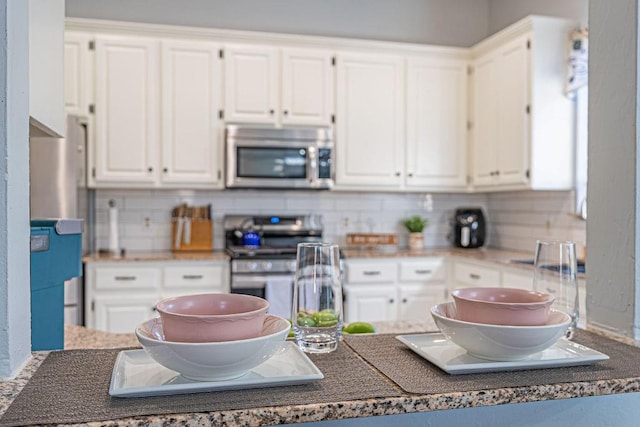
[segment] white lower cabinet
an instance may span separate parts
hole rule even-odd
[[[452,259],[448,262],[452,263],[451,278],[449,285],[449,290],[451,291],[456,288],[478,286],[493,286],[525,289],[528,290],[533,290],[533,269],[517,268],[506,266],[502,267],[492,262],[472,261],[456,259]],[[579,327],[585,327],[587,319],[586,312],[586,283],[584,279],[578,279],[579,317]]]
[[[137,325],[158,315],[154,307],[160,299],[169,297],[196,293],[229,292],[229,280],[228,261],[131,262],[87,263],[85,267],[86,274],[85,297],[85,326],[99,330],[116,333],[132,333]]]
[[[345,323],[357,321],[369,322],[374,321],[392,321],[397,320],[397,292],[395,284],[380,284],[378,285],[364,285],[350,286],[346,287],[346,298]]]
[[[360,259],[347,260],[346,266],[345,297],[345,322],[362,321],[368,322],[377,321],[420,320],[428,318],[432,306],[445,300],[447,296],[445,261],[440,258],[422,259],[384,258],[384,259]]]
[[[93,328],[114,333],[132,333],[137,325],[156,316],[156,312],[154,307],[158,300],[155,294],[153,296],[141,294],[139,295],[128,295],[124,297],[116,295],[96,295],[92,302],[93,314],[93,325],[86,325]]]
[[[533,271],[515,270],[504,269],[502,272],[502,287],[517,288],[531,290],[533,289]]]
[[[463,287],[497,287],[501,286],[501,273],[500,269],[494,266],[484,264],[480,262],[462,261],[457,259],[453,261],[452,278],[450,285],[452,289]]]

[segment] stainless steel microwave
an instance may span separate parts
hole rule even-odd
[[[334,181],[333,161],[334,145],[332,130],[328,128],[262,128],[234,125],[228,125],[225,132],[226,166],[226,188],[269,188],[292,189],[330,189]]]

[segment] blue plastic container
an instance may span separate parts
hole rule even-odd
[[[82,275],[82,235],[83,219],[37,219],[31,221],[31,255],[30,259],[31,285],[31,339],[33,351],[64,349],[64,285],[65,281]]]

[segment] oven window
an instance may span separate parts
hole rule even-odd
[[[247,178],[284,178],[307,179],[307,152],[306,148],[245,147],[237,147],[236,158],[237,176]]]

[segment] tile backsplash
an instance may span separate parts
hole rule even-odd
[[[534,255],[536,239],[572,240],[577,244],[578,257],[582,257],[582,251],[586,245],[586,221],[579,218],[574,214],[574,191],[524,191],[519,192],[489,193],[487,200],[490,214],[489,223],[490,242],[492,247],[530,252]]]
[[[449,247],[450,220],[456,207],[463,206],[479,206],[485,211],[488,228],[487,247],[532,251],[537,238],[555,238],[573,240],[584,243],[586,224],[573,216],[573,192],[523,192],[464,194],[447,194],[346,192],[336,191],[331,192],[246,190],[227,191],[119,190],[96,190],[95,199],[96,222],[95,226],[96,250],[108,246],[108,201],[114,200],[118,209],[118,222],[120,246],[128,251],[162,251],[171,249],[171,209],[178,204],[204,205],[211,204],[214,227],[214,249],[221,249],[225,246],[221,219],[228,214],[302,214],[309,213],[322,214],[325,240],[344,245],[344,234],[351,232],[397,233],[402,247],[407,247],[408,235],[400,223],[402,219],[415,214],[427,217],[430,225],[425,229],[425,246],[430,247]]]

